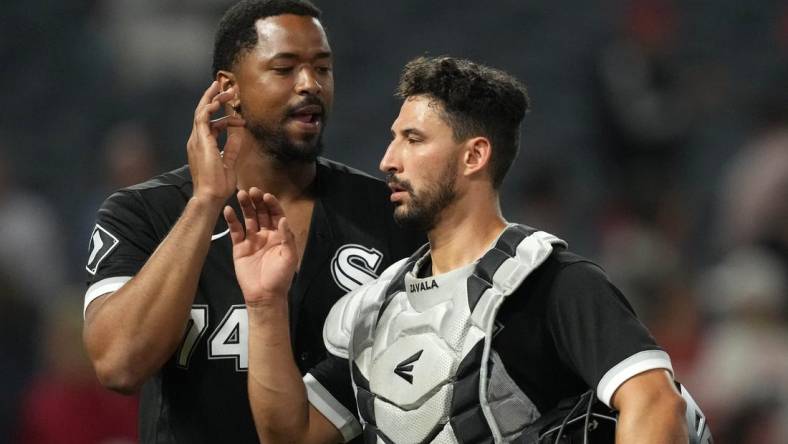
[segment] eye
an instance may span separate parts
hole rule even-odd
[[[331,72],[331,67],[327,66],[320,66],[315,68],[316,71],[321,74],[327,74]]]
[[[408,143],[411,144],[415,144],[421,142],[421,140],[415,137],[408,137],[407,140]]]
[[[273,67],[272,70],[278,74],[281,75],[285,75],[289,74],[293,71],[293,67],[292,67],[286,66],[288,67]]]

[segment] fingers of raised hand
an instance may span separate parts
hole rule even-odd
[[[195,110],[195,125],[207,125],[210,129],[210,116],[221,108],[222,105],[235,97],[236,93],[235,88],[230,88],[226,91],[220,92],[219,87],[217,82],[213,82],[204,94]]]
[[[209,87],[205,91],[197,105],[197,109],[201,108],[206,105],[210,103],[213,99],[219,92],[220,88],[217,81],[213,81]]]
[[[225,206],[223,213],[226,222],[230,231],[230,235],[233,245],[236,245],[240,243],[244,240],[244,234],[243,229],[236,215],[234,210],[229,206]]]
[[[252,235],[256,233],[260,230],[260,226],[258,222],[257,212],[249,192],[243,190],[239,190],[237,195],[244,219],[244,224],[248,235]]]
[[[290,229],[288,221],[286,217],[280,217],[277,229],[281,236],[281,248],[280,252],[286,257],[286,259],[294,264],[298,262],[298,255],[296,245],[295,236],[291,229]]]
[[[242,127],[245,125],[245,121],[241,118],[236,116],[225,116],[220,118],[212,120],[209,123],[211,133],[215,136],[229,127]]]
[[[282,216],[279,220],[278,225],[278,230],[282,235],[284,240],[283,243],[287,244],[289,248],[295,250],[295,236],[289,226],[289,223],[286,217]]]
[[[247,233],[255,233],[260,230],[266,230],[277,231],[281,230],[281,225],[285,215],[283,209],[277,199],[271,193],[264,193],[256,187],[252,187],[248,192],[244,190],[240,190],[237,195],[240,204],[244,219],[244,223]],[[293,235],[288,226],[287,231],[281,231],[280,234],[285,237]]]
[[[281,219],[285,216],[284,210],[276,197],[270,193],[266,193],[263,197],[265,203],[268,209],[268,212],[271,219],[271,223],[273,227],[278,227]]]
[[[240,152],[241,145],[243,137],[243,132],[236,129],[235,131],[232,126],[228,131],[226,143],[223,148],[222,156],[224,163],[227,168],[233,169]]]
[[[269,213],[269,209],[264,200],[264,193],[258,188],[252,187],[249,192],[251,198],[256,211],[256,216],[258,225],[262,229],[274,230],[277,227],[273,224]]]

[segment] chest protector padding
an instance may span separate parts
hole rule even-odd
[[[539,417],[538,409],[509,377],[499,357],[490,347],[495,327],[495,317],[502,302],[551,254],[554,245],[564,243],[549,234],[512,224],[501,235],[494,246],[476,263],[435,277],[418,278],[415,273],[426,254],[426,248],[422,248],[408,260],[376,302],[365,306],[356,318],[349,353],[365,442],[422,443],[475,443],[508,441],[518,436],[525,426]]]

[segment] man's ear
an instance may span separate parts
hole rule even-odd
[[[238,89],[235,76],[232,72],[224,70],[219,70],[216,75],[216,80],[219,84],[220,90],[222,92],[226,91],[235,86],[235,97],[231,100],[226,103],[235,113],[240,114],[241,110],[240,101],[240,93]]]
[[[490,141],[485,137],[475,137],[465,141],[464,168],[464,174],[468,176],[477,174],[481,171],[488,170],[491,158],[492,150]]]

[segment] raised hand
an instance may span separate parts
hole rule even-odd
[[[236,275],[247,306],[252,306],[277,301],[285,300],[298,262],[298,254],[296,248],[294,235],[290,229],[282,207],[274,196],[253,187],[248,192],[241,190],[237,195],[244,216],[245,233],[232,208],[227,205],[224,209],[224,216],[228,225],[233,245],[233,257]]]
[[[221,93],[218,82],[214,81],[201,98],[195,110],[193,128],[187,144],[188,159],[194,186],[193,196],[221,205],[236,190],[236,180],[235,163],[238,157],[241,144],[242,132],[229,130],[227,140],[224,151],[220,153],[217,140],[218,135],[229,128],[237,128],[242,127],[246,124],[242,118],[235,116],[227,116],[214,120],[210,120],[212,114],[220,110],[224,103],[232,99],[235,94],[234,87]]]

